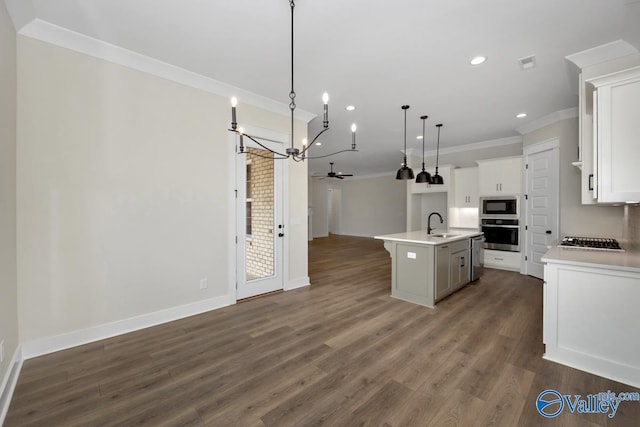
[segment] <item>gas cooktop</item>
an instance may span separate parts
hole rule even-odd
[[[593,250],[614,251],[624,251],[616,240],[612,238],[581,237],[569,236],[565,236],[562,240],[559,246],[565,248],[589,249]]]

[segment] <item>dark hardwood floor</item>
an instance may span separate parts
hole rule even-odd
[[[543,360],[542,329],[542,281],[510,272],[486,269],[483,278],[440,302],[434,310],[390,298],[390,258],[379,240],[334,236],[312,241],[309,248],[311,287],[250,300],[230,307],[25,361],[6,421],[5,426],[126,426],[139,424],[157,426],[205,425],[212,426],[345,426],[368,425],[395,426],[459,425],[536,426],[606,425],[639,426],[640,402],[623,402],[613,420],[602,414],[572,415],[567,409],[555,419],[544,419],[535,409],[536,396],[546,388],[583,396],[603,391],[640,391],[631,387]]]

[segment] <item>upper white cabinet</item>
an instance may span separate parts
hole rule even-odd
[[[479,166],[478,172],[479,196],[506,195],[519,195],[521,192],[522,166],[522,156],[504,157],[503,158],[486,160],[477,160]]]
[[[592,98],[593,104],[593,176],[587,178],[593,189],[593,198],[599,203],[616,203],[640,200],[640,169],[637,164],[640,157],[640,144],[638,139],[640,134],[640,67],[634,67],[625,70],[590,79],[585,82],[593,86]]]
[[[454,207],[478,207],[479,202],[478,187],[478,167],[469,167],[467,168],[459,168],[453,170],[454,194]]]

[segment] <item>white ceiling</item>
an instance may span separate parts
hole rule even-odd
[[[640,2],[636,0],[453,0],[446,1],[402,0],[391,1],[365,0],[297,0],[295,9],[296,37],[296,87],[298,107],[321,116],[310,124],[310,134],[321,127],[322,114],[321,93],[329,91],[331,130],[321,137],[323,145],[312,149],[319,154],[350,147],[350,123],[358,123],[358,153],[344,153],[330,159],[310,161],[310,171],[327,172],[329,160],[336,162],[336,170],[362,175],[397,170],[402,159],[403,115],[400,105],[409,104],[407,148],[422,149],[416,136],[422,133],[420,115],[427,115],[427,151],[435,149],[435,123],[443,123],[440,146],[444,148],[515,136],[517,127],[555,112],[577,106],[576,69],[564,58],[568,55],[620,39],[639,47]],[[288,0],[31,0],[34,17],[288,104],[290,77],[289,49],[290,13]],[[517,59],[533,54],[538,67],[522,72]],[[477,53],[489,57],[485,64],[473,68],[467,61]],[[5,0],[10,8],[27,0]],[[350,103],[358,108],[352,113],[343,109]],[[520,111],[529,114],[525,119],[514,118]]]

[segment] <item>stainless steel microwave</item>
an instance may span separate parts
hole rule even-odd
[[[518,197],[514,196],[496,196],[494,197],[484,197],[480,198],[480,216],[487,218],[500,218],[519,219],[519,204]]]

